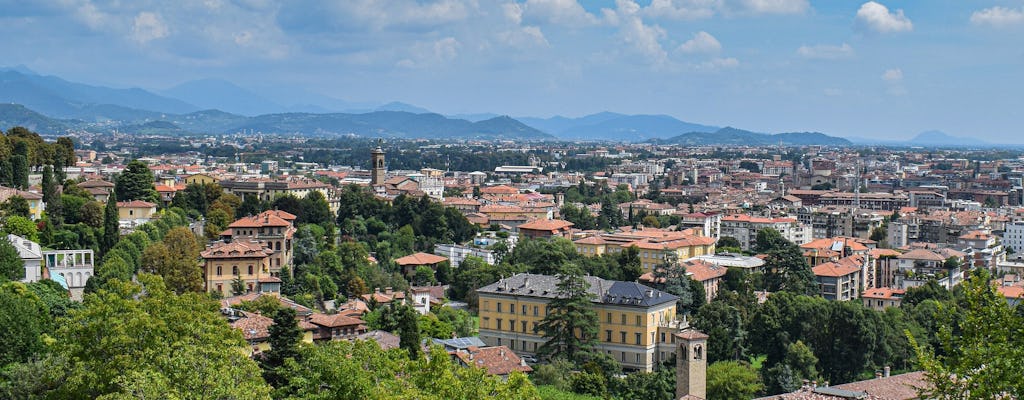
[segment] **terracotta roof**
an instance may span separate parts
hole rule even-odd
[[[384,350],[396,348],[400,347],[400,337],[389,332],[378,330],[374,330],[357,335],[355,339],[362,340],[373,340]]]
[[[709,338],[709,336],[699,331],[692,329],[686,329],[681,332],[673,334],[677,337],[686,340],[701,340],[701,339],[705,340]]]
[[[248,228],[271,227],[284,227],[292,225],[288,220],[280,217],[275,212],[267,211],[257,215],[244,217],[235,221],[229,225],[229,228]]]
[[[488,374],[495,375],[507,375],[514,371],[520,371],[525,373],[532,372],[532,368],[524,364],[519,356],[505,346],[496,346],[483,348],[470,347],[465,351],[458,351],[450,353],[459,358],[464,365],[472,365],[486,370]]]
[[[131,200],[133,201],[121,202],[117,202],[117,207],[122,208],[152,208],[157,206],[157,204],[139,200]]]
[[[599,236],[593,236],[585,238],[574,241],[574,243],[579,244],[604,244],[609,243],[603,239]]]
[[[544,231],[554,231],[569,228],[575,224],[567,221],[555,219],[549,220],[543,220],[539,219],[519,225],[517,228],[522,229]]]
[[[445,257],[427,253],[420,252],[395,259],[394,262],[400,266],[417,265],[432,265],[449,260]]]
[[[872,257],[877,259],[878,258],[889,256],[896,257],[902,254],[892,249],[875,248],[870,250],[868,254]]]
[[[906,400],[917,399],[917,388],[927,386],[927,381],[924,372],[914,372],[826,387],[807,387],[791,393],[776,395],[761,398],[757,400],[843,400],[854,398],[865,400]]]
[[[269,327],[273,325],[273,319],[254,313],[243,312],[244,317],[230,323],[233,328],[241,330],[245,339],[252,341],[262,341],[269,338]]]
[[[263,258],[273,253],[273,250],[264,248],[261,244],[253,242],[234,241],[230,243],[219,242],[212,247],[202,252],[201,256],[205,259],[251,258]]]
[[[249,293],[245,294],[221,299],[221,304],[222,308],[232,308],[244,302],[252,302],[264,296],[269,296],[275,299],[284,307],[288,307],[294,309],[297,315],[302,316],[310,315],[313,310],[301,305],[286,297],[275,294],[261,293]]]
[[[356,325],[357,326],[366,323],[360,319],[340,314],[333,314],[331,315],[318,313],[314,313],[308,318],[308,322],[320,326],[331,328]]]
[[[81,188],[112,188],[116,185],[113,183],[101,180],[91,180],[83,182],[76,184]]]
[[[686,272],[691,275],[691,278],[699,282],[703,282],[724,276],[727,272],[727,268],[713,264],[698,259],[684,262],[683,264],[686,268]]]
[[[901,298],[905,294],[905,290],[886,287],[879,287],[877,288],[871,288],[864,291],[861,297],[863,298],[882,299],[886,299]]]
[[[839,277],[855,273],[860,271],[860,268],[852,265],[844,265],[834,262],[827,262],[811,268],[816,276]]]
[[[519,190],[513,187],[505,185],[497,185],[499,186],[486,187],[482,187],[479,191],[483,194],[518,194]]]

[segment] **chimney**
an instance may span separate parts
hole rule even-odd
[[[647,298],[652,298],[654,294],[654,291],[650,289],[646,290],[646,294],[645,292]]]
[[[885,366],[883,369],[884,378],[885,377],[890,377],[891,370],[890,366]]]
[[[468,357],[470,361],[473,361],[474,357],[474,353],[472,352],[468,352]]]
[[[525,276],[523,282],[523,287],[527,287],[529,282],[529,276]]]

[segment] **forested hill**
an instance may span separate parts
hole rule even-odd
[[[655,140],[651,142],[670,144],[697,145],[749,145],[753,146],[768,145],[826,145],[838,146],[853,145],[850,141],[843,138],[831,136],[818,132],[793,132],[772,134],[758,133],[730,127],[726,127],[713,132],[690,132],[661,141]]]

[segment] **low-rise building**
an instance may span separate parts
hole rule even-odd
[[[900,307],[902,299],[906,292],[902,289],[891,288],[887,287],[879,287],[877,288],[871,288],[864,291],[861,296],[864,306],[879,311],[884,311],[885,308],[892,307]]]
[[[232,283],[236,279],[241,280],[245,293],[251,293],[259,289],[259,283],[263,280],[270,284],[270,277],[280,282],[279,278],[272,276],[270,272],[270,256],[274,251],[265,248],[260,242],[237,240],[229,243],[221,242],[216,243],[201,253],[204,263],[205,291],[210,292],[217,292],[226,297],[244,293],[233,293]]]
[[[466,246],[455,244],[436,244],[434,250],[434,254],[440,256],[448,258],[453,268],[458,268],[465,259],[470,256],[477,257],[483,260],[487,265],[494,265],[498,262],[497,257],[494,251],[476,247]]]
[[[862,263],[857,259],[863,256],[852,256],[833,262],[828,262],[820,264],[812,268],[822,296],[828,300],[844,301],[858,299],[862,289],[862,281],[861,277]]]
[[[157,208],[157,204],[145,201],[136,200],[130,201],[121,201],[117,202],[119,225],[123,228],[132,228],[150,221],[155,218]]]

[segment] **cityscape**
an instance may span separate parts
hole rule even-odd
[[[231,2],[131,5],[83,0],[59,5],[11,4],[2,21],[21,30],[2,46],[14,55],[0,78],[0,399],[701,399],[1024,399],[1024,142],[1019,138],[1022,56],[980,57],[1001,52],[1024,27],[1024,4],[1011,1],[990,4],[869,2],[632,0],[406,1],[321,3]],[[925,48],[976,57],[947,64],[920,61]],[[56,66],[73,48],[82,64]],[[774,40],[755,39],[757,28],[779,31]],[[939,32],[961,36],[942,43],[928,35]],[[991,75],[943,79],[982,70]],[[34,25],[64,22],[43,33]],[[864,68],[878,81],[861,83]],[[991,95],[979,99],[969,85]]]

